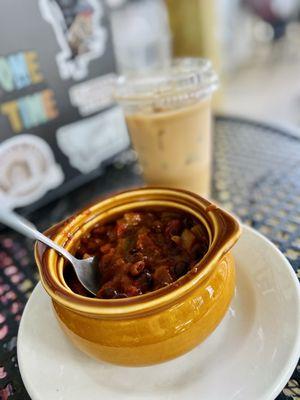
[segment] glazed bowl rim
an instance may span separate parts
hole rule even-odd
[[[136,205],[132,208],[142,207],[148,204],[146,196],[153,196],[152,202],[156,205],[166,204],[173,208],[179,208],[192,214],[204,223],[208,231],[210,242],[209,249],[203,258],[185,275],[167,287],[141,295],[124,299],[105,299],[91,298],[76,294],[67,286],[63,276],[63,259],[52,249],[45,251],[45,247],[37,241],[35,245],[35,259],[39,269],[42,284],[52,300],[76,312],[102,317],[122,317],[136,313],[142,313],[149,312],[175,302],[181,297],[187,294],[208,277],[222,257],[226,254],[239,238],[241,231],[239,222],[228,213],[209,201],[193,193],[184,190],[158,187],[144,187],[123,191],[101,200],[87,207],[60,223],[51,228],[46,232],[58,243],[69,249],[74,238],[70,231],[74,230],[78,237],[86,232],[90,227],[83,231],[81,227],[95,224],[101,218],[105,218],[106,214],[114,215],[119,208]],[[179,199],[187,203],[178,203]],[[160,195],[165,200],[159,200]],[[194,206],[187,206],[188,202]],[[174,200],[170,202],[166,198]],[[97,220],[93,221],[97,216]]]

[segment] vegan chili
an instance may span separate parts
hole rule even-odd
[[[87,258],[93,256],[98,256],[99,280],[99,290],[96,297],[106,299],[114,299],[140,295],[169,285],[187,273],[204,255],[208,249],[208,239],[205,229],[198,220],[187,213],[171,209],[140,210],[127,212],[115,220],[102,225],[97,223],[92,230],[81,238],[76,254],[77,258]],[[82,293],[77,285],[71,283],[70,287],[76,292]]]

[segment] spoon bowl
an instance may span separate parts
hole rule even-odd
[[[97,266],[98,258],[96,257],[92,257],[80,260],[75,257],[64,248],[37,230],[35,226],[29,221],[24,218],[13,211],[2,207],[0,210],[0,222],[20,233],[25,236],[39,241],[58,252],[62,256],[69,261],[73,268],[79,281],[84,287],[88,291],[93,295],[97,294],[99,287],[99,280],[98,278],[99,274]]]
[[[99,289],[99,274],[97,266],[98,260],[98,256],[90,257],[89,258],[80,260],[75,257],[73,261],[73,266],[77,276],[80,282],[88,291],[94,295],[96,295]]]

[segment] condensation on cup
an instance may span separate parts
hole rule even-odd
[[[182,58],[173,60],[170,66],[129,76],[120,77],[115,96],[123,108],[128,128],[134,148],[137,152],[145,180],[148,185],[164,186],[187,189],[205,197],[210,197],[212,145],[211,122],[211,98],[218,85],[218,79],[209,60],[197,58]]]

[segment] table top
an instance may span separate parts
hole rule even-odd
[[[238,215],[243,222],[255,228],[269,238],[286,256],[300,279],[300,139],[282,129],[238,118],[224,117],[217,117],[214,126],[214,161],[213,198],[224,207]],[[24,238],[10,230],[0,232],[0,400],[26,400],[30,399],[22,382],[18,368],[16,349],[18,325],[26,302],[38,280],[38,276],[33,257],[33,244],[31,240]],[[82,187],[75,190],[58,200],[28,215],[41,231],[71,214],[79,208],[105,194],[118,190],[142,184],[142,179],[132,151],[128,151],[117,157],[113,165],[107,167],[101,176]],[[300,363],[277,400],[296,400],[300,394]]]

